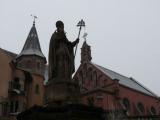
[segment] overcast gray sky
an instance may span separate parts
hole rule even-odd
[[[62,20],[65,25],[65,30],[70,41],[75,40],[78,34],[78,29],[76,25],[79,20],[83,18],[86,23],[86,29],[82,31],[82,35],[86,31],[88,34],[87,41],[89,45],[91,45],[92,52],[93,62],[100,65],[117,72],[123,75],[134,78],[152,91],[160,96],[160,88],[159,90],[160,82],[160,23],[160,0],[0,0],[0,13],[1,17],[0,22],[0,47],[7,50],[17,53],[20,53],[32,25],[33,19],[30,15],[33,14],[37,15],[36,25],[42,50],[46,57],[48,58],[48,50],[49,42],[51,34],[55,31],[55,22],[58,20]],[[78,67],[80,63],[80,48],[84,40],[82,38],[79,45],[77,54],[76,59],[76,67]]]

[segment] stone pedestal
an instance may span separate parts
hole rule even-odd
[[[80,104],[68,104],[68,105],[57,107],[43,107],[35,106],[30,109],[23,112],[17,116],[17,120],[105,120],[104,117],[104,111],[100,108],[88,106]]]
[[[80,104],[80,92],[79,85],[71,80],[52,80],[46,87],[46,95],[48,96],[48,100],[46,102],[45,106],[35,106],[21,113],[17,116],[17,120],[104,120],[104,113],[103,109],[86,105]]]
[[[61,106],[67,104],[76,104],[80,103],[80,91],[78,83],[73,82],[73,80],[66,80],[60,79],[62,80],[50,80],[48,84],[46,86],[46,93],[47,99],[45,104],[48,106]]]

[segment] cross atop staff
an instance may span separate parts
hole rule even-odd
[[[77,27],[79,27],[79,32],[77,40],[78,39],[79,39],[82,26],[83,27],[85,27],[85,22],[83,20],[82,18],[82,20],[78,22]],[[76,46],[74,57],[76,56],[77,49],[78,43]]]
[[[32,14],[31,15],[33,18],[33,25],[35,25],[35,21],[37,18],[37,16]]]

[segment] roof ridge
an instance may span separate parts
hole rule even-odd
[[[157,95],[147,88],[147,87],[143,85],[138,81],[133,78],[131,79],[129,79],[135,82],[146,90],[152,94],[156,97],[159,97]]]
[[[109,71],[119,75],[122,77],[124,77],[131,81],[135,83],[147,91],[151,94],[153,95],[151,96],[157,97],[158,97],[158,96],[146,87],[144,86],[138,81],[131,77],[127,77],[116,72],[112,70],[106,68],[102,66],[96,64],[92,62],[89,62],[96,67],[97,66],[98,67],[102,67],[104,69],[109,70]],[[100,70],[105,74],[107,73],[104,73],[101,69],[97,68]],[[141,90],[140,92],[142,92]],[[133,89],[133,88],[132,87],[132,89]],[[139,90],[138,89],[138,91],[139,91]]]
[[[16,57],[18,54],[15,53],[2,48],[0,48],[2,50],[7,54],[12,57]]]
[[[125,76],[119,73],[109,69],[104,67],[97,64],[93,63],[93,65],[96,65],[103,68],[115,73],[123,77],[130,79],[130,77]],[[92,63],[92,62],[91,61],[91,63]]]

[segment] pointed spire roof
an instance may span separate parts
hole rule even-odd
[[[83,43],[82,48],[89,47],[91,47],[87,44],[86,39]]]
[[[33,21],[33,25],[30,31],[25,43],[21,52],[18,57],[22,56],[23,55],[36,55],[40,57],[45,58],[44,54],[42,53],[40,45],[38,36],[37,31],[35,25],[35,21]]]

